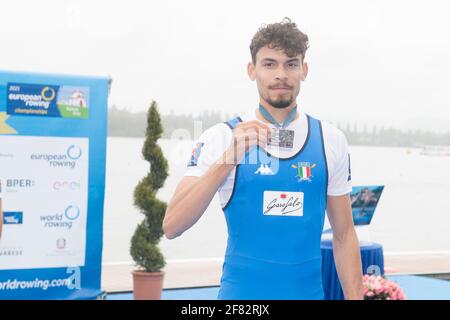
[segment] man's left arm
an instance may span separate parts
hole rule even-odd
[[[362,272],[362,267],[359,243],[357,237],[353,223],[351,207],[349,194],[337,196],[327,196],[327,213],[333,232],[333,252],[337,271],[344,294],[346,300],[355,300],[363,299]]]

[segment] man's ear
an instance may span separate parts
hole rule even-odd
[[[249,62],[247,66],[247,70],[249,78],[253,81],[256,79],[255,72],[255,67],[253,63],[251,62]]]
[[[302,76],[301,78],[303,82],[306,78],[308,73],[308,66],[307,62],[303,62],[302,67],[303,69]]]

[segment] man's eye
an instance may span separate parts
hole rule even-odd
[[[272,67],[273,65],[273,63],[265,63],[264,66],[267,67]]]
[[[298,67],[300,65],[297,63],[289,63],[288,66],[294,68]]]

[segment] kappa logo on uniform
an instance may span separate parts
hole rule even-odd
[[[201,150],[204,144],[203,142],[199,142],[196,146],[192,151],[191,157],[187,165],[189,167],[193,166],[197,166],[197,162],[201,152]]]
[[[299,180],[299,182],[306,181],[311,182],[311,179],[313,176],[310,170],[316,167],[316,164],[310,164],[310,162],[298,162],[297,165],[293,164],[291,166],[292,168],[297,169],[297,174],[296,176]]]
[[[261,166],[253,173],[257,174],[259,173],[261,175],[274,175],[274,172],[270,169],[268,165],[261,164]]]

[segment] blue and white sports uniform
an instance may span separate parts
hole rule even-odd
[[[304,114],[300,114],[299,118],[286,129],[295,129],[295,141],[293,150],[278,151],[276,156],[274,150],[257,147],[248,153],[219,189],[219,193],[227,222],[228,238],[218,299],[323,299],[320,241],[325,219],[326,199],[327,195],[345,194],[351,191],[351,182],[348,178],[348,147],[344,136],[338,130],[327,125],[328,135],[324,135],[323,125],[320,121]],[[232,130],[240,119],[235,119],[226,124],[227,129],[220,128],[208,133],[209,128],[197,143],[186,175],[200,176],[199,171],[205,172],[209,166],[204,163],[218,159],[228,146],[226,140],[231,138]],[[323,139],[330,136],[330,131],[338,142],[336,147],[327,150]],[[225,135],[225,142],[220,148],[218,138]],[[336,176],[340,179],[330,190],[330,181],[334,183]],[[327,157],[331,152],[334,163],[330,163]],[[216,145],[208,150],[208,145],[212,145],[214,140]],[[241,120],[247,121],[253,118],[248,116]],[[296,126],[303,124],[301,129]],[[332,171],[330,180],[330,166]],[[339,161],[335,161],[336,155]]]

